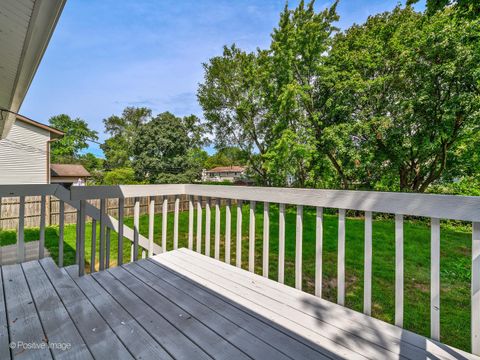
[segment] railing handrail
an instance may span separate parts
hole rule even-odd
[[[139,197],[145,196],[192,195],[221,198],[238,199],[249,201],[265,202],[307,206],[332,208],[395,214],[476,222],[480,222],[480,197],[470,196],[407,193],[364,191],[309,189],[262,187],[181,184],[177,185],[132,185],[110,186],[72,187],[71,192],[72,200]]]

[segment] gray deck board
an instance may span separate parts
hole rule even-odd
[[[341,336],[342,344],[347,347],[368,357],[373,355],[372,351],[378,351],[382,358],[395,358],[399,356],[410,359],[441,358],[456,359],[479,358],[460,350],[452,348],[440,343],[354,311],[350,309],[337,305],[268,279],[228,265],[186,249],[179,249],[179,251],[166,253],[159,261],[169,261],[176,266],[181,264],[185,268],[189,268],[193,278],[201,273],[208,281],[216,284],[221,283],[225,288],[272,310],[278,314],[290,318],[295,321],[301,321],[306,327],[324,335],[325,324],[336,327],[338,331],[332,333]],[[157,260],[156,256],[151,260]]]
[[[56,290],[64,305],[91,352],[95,358],[106,359],[112,358],[119,359],[132,359],[132,356],[111,329],[105,321],[81,291],[69,277],[58,269],[51,259],[47,258],[39,261]]]
[[[250,333],[274,347],[288,356],[295,358],[300,357],[304,359],[325,359],[330,358],[322,354],[322,349],[318,349],[314,344],[307,341],[294,333],[284,329],[280,330],[270,321],[266,319],[259,319],[256,314],[215,293],[210,292],[207,288],[200,286],[168,268],[154,261],[141,261],[136,264],[149,271],[157,277],[157,284],[164,282],[168,283],[182,291],[184,297],[190,297],[203,304],[210,307],[219,314],[230,320]]]
[[[180,249],[79,278],[77,266],[59,269],[50,258],[0,267],[0,359],[90,359],[248,359],[310,359],[480,359],[480,358],[329,302],[260,276],[185,249]],[[66,351],[50,348],[25,350],[8,348],[10,341],[39,344],[69,343],[73,346]]]
[[[161,280],[135,263],[131,263],[123,266],[128,271],[142,281],[147,285],[169,299],[176,299],[176,305],[218,334],[227,341],[238,348],[242,349],[251,357],[255,359],[263,359],[267,357],[272,357],[279,360],[285,360],[290,358],[267,343],[262,341],[256,336],[246,331],[235,323],[217,313],[205,305],[195,300],[169,284]]]
[[[93,359],[86,345],[58,296],[39,263],[35,261],[22,264],[23,270],[42,325],[49,343],[50,344],[55,344],[51,346],[51,351],[56,359]],[[61,348],[62,344],[70,344],[70,349]]]
[[[12,357],[15,359],[52,359],[51,353],[48,347],[46,338],[30,292],[21,267],[19,264],[2,267],[6,305],[11,343],[18,344],[18,343],[35,344],[35,346],[26,349],[22,346],[18,346],[12,350]]]
[[[187,336],[212,357],[216,359],[248,359],[248,357],[244,352],[227,341],[222,337],[203,324],[190,314],[179,307],[169,299],[161,295],[151,288],[136,278],[126,270],[120,267],[115,267],[108,271],[127,287],[142,298],[146,303],[156,311],[163,316],[179,330]]]
[[[144,359],[172,359],[172,357],[149,335],[147,331],[141,327],[133,317],[126,311],[90,276],[78,277],[78,268],[75,266],[64,269],[75,282],[85,295],[107,322],[112,329],[130,351],[136,357]]]
[[[8,326],[6,312],[4,296],[3,283],[2,275],[0,270],[0,359],[11,359],[9,347],[9,343]]]
[[[184,360],[193,359],[211,359],[204,351],[183,334],[178,331],[175,327],[147,305],[134,293],[124,286],[107,271],[93,273],[92,277],[117,301],[121,304],[123,308],[141,324],[152,336],[157,341],[170,353],[175,355],[175,358]]]

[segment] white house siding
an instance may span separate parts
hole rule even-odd
[[[0,141],[0,185],[5,184],[46,184],[48,180],[47,173],[47,143],[50,138],[50,132],[40,128],[18,120],[14,124],[9,134],[6,139]]]

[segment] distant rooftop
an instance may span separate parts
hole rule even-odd
[[[82,165],[74,164],[50,164],[51,174],[52,177],[74,177],[78,178],[83,177],[90,177],[91,175]]]
[[[207,171],[207,173],[212,173],[231,172],[241,172],[245,171],[245,167],[239,166],[229,166],[225,167],[216,167]]]

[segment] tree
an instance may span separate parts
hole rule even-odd
[[[249,154],[249,166],[258,177],[261,183],[267,183],[267,179],[261,156],[256,156],[257,153],[265,154],[270,140],[268,135],[273,135],[269,121],[266,114],[263,91],[261,86],[262,66],[262,53],[246,53],[233,45],[229,47],[224,47],[223,55],[212,58],[204,66],[204,82],[199,85],[197,96],[202,107],[208,128],[214,133],[216,146],[220,148],[234,146]]]
[[[88,148],[88,142],[98,140],[98,133],[95,131],[90,129],[86,121],[79,118],[71,119],[73,118],[65,114],[50,117],[49,122],[51,126],[64,132],[65,134],[61,139],[52,143],[51,148],[52,162],[71,162],[78,159],[82,150]]]
[[[480,2],[477,0],[426,0],[426,13],[429,15],[434,15],[438,11],[442,11],[448,7],[452,7],[457,11],[454,13],[466,14],[470,16],[476,16],[480,15]],[[410,5],[418,2],[420,0],[408,0],[406,5]]]
[[[236,147],[227,147],[218,149],[216,153],[208,157],[205,162],[204,165],[206,169],[209,169],[220,166],[233,166],[235,165],[242,166],[246,165],[249,159],[249,153],[242,150]]]
[[[104,185],[115,185],[136,184],[140,183],[136,179],[134,170],[130,168],[117,168],[119,169],[114,169],[105,173],[103,181]]]
[[[111,169],[129,166],[132,155],[131,147],[133,139],[141,126],[152,119],[152,110],[144,107],[137,108],[135,107],[126,107],[123,111],[121,116],[113,115],[103,120],[105,128],[105,132],[111,136],[100,146],[105,155],[105,168]]]
[[[137,180],[149,183],[175,183],[190,182],[198,178],[200,169],[192,162],[192,157],[190,151],[195,149],[189,136],[189,120],[179,118],[168,112],[163,112],[149,122],[141,125],[133,138],[132,147],[132,164]]]
[[[296,9],[285,8],[281,14],[278,27],[274,29],[269,52],[268,72],[270,80],[268,83],[267,100],[270,118],[275,119],[276,142],[268,154],[269,159],[278,165],[284,163],[287,167],[282,171],[287,171],[293,178],[292,182],[298,186],[305,187],[311,180],[311,170],[319,162],[330,161],[336,170],[346,188],[348,181],[342,166],[338,161],[333,150],[325,146],[323,139],[325,130],[335,118],[335,103],[332,99],[332,94],[337,82],[337,75],[328,64],[328,52],[331,46],[332,36],[337,30],[333,23],[339,19],[336,11],[337,1],[330,7],[316,13],[314,7],[315,1],[310,1],[307,5],[301,0]],[[274,149],[281,149],[285,147],[286,141],[297,150],[303,149],[300,154],[311,148],[311,153],[294,161],[297,169],[292,169],[292,162],[286,163],[282,161],[283,152],[276,153]],[[281,158],[274,160],[276,154]]]
[[[359,149],[375,155],[364,159],[377,177],[373,179],[397,187],[404,191],[425,191],[430,184],[441,179],[452,155],[462,150],[458,146],[467,135],[479,128],[480,99],[479,95],[480,65],[479,21],[452,17],[453,8],[448,8],[428,17],[416,12],[410,7],[402,9],[398,7],[392,12],[370,17],[365,24],[353,27],[337,37],[332,50],[336,65],[347,69],[360,84],[354,92],[359,104],[350,115],[348,125],[340,137],[355,139]]]

